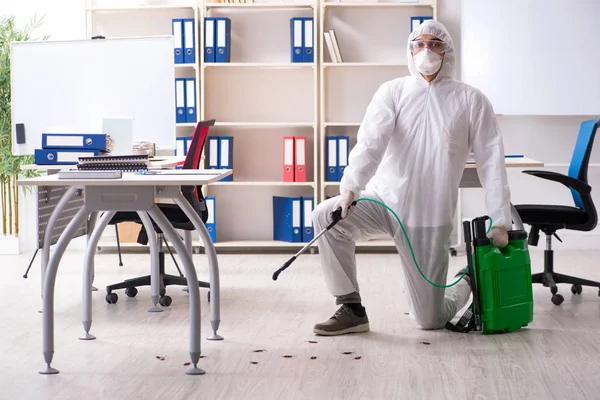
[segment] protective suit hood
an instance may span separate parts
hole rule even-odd
[[[446,43],[446,51],[441,68],[436,78],[436,80],[442,77],[447,77],[453,79],[455,79],[456,68],[454,43],[449,33],[444,25],[435,20],[427,20],[416,28],[409,36],[407,43],[407,53],[408,67],[411,75],[418,78],[423,78],[417,70],[414,64],[410,48],[410,42],[420,35],[425,34],[429,34],[435,36]]]

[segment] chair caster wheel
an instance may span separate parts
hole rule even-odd
[[[135,297],[138,293],[138,291],[136,287],[128,287],[127,289],[126,287],[125,294],[129,297]]]
[[[118,300],[118,295],[115,293],[109,293],[105,296],[105,300],[106,300],[108,304],[116,304]]]
[[[551,291],[552,295],[556,295],[558,291],[558,289],[555,285],[554,287],[551,287]]]
[[[555,305],[559,305],[564,301],[564,297],[560,294],[557,294],[553,295],[551,300]]]
[[[172,302],[172,298],[169,296],[164,296],[159,298],[159,304],[165,307],[166,307],[170,306]]]
[[[456,257],[457,255],[457,250],[455,249],[450,249],[450,254],[452,257]]]
[[[573,284],[571,288],[572,295],[573,294],[580,295],[582,292],[582,286],[578,284]]]

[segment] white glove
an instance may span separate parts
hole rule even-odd
[[[492,239],[492,245],[498,248],[502,249],[508,245],[508,233],[506,229],[502,227],[492,227],[492,228],[487,236],[488,238]]]
[[[347,190],[342,189],[337,201],[334,206],[334,211],[341,207],[342,209],[341,216],[343,220],[349,215],[351,210],[349,210],[350,205],[358,198],[354,192]]]

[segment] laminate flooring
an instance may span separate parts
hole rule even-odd
[[[124,266],[119,267],[116,253],[98,253],[94,285],[100,290],[93,293],[93,323],[91,331],[98,339],[91,341],[77,340],[83,331],[81,324],[82,251],[68,250],[59,269],[55,299],[55,351],[53,365],[61,373],[45,377],[37,372],[43,367],[39,265],[38,257],[28,279],[21,278],[32,254],[1,257],[0,304],[0,399],[105,399],[428,399],[600,399],[600,300],[597,289],[584,287],[582,295],[572,295],[568,284],[558,287],[566,299],[560,307],[551,303],[549,289],[534,284],[535,315],[532,325],[518,332],[501,335],[460,334],[443,330],[421,331],[407,314],[403,275],[396,254],[357,254],[362,295],[371,323],[371,333],[335,337],[314,336],[311,331],[314,323],[329,318],[336,309],[322,278],[318,254],[304,254],[274,282],[270,276],[292,255],[220,255],[222,320],[219,332],[226,340],[206,341],[210,328],[206,289],[201,289],[202,309],[202,356],[199,366],[207,371],[201,376],[184,375],[189,359],[188,294],[177,286],[166,289],[174,302],[161,313],[147,313],[150,303],[149,288],[141,288],[135,298],[127,298],[121,289],[118,304],[107,304],[104,299],[106,285],[149,273],[149,254],[123,253]],[[555,268],[560,272],[600,280],[600,251],[556,251]],[[193,255],[200,279],[209,279],[204,255]],[[542,269],[544,252],[531,249],[534,273]],[[466,262],[462,253],[450,260],[452,275]],[[167,273],[177,273],[167,253]]]

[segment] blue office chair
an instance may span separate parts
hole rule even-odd
[[[562,242],[556,234],[556,230],[563,229],[582,231],[591,231],[597,226],[597,214],[591,194],[591,188],[588,183],[587,178],[588,165],[595,135],[600,125],[600,119],[584,121],[581,125],[568,172],[568,176],[554,172],[544,171],[523,171],[523,172],[540,178],[554,181],[567,186],[570,190],[576,207],[559,205],[516,205],[515,207],[523,222],[531,226],[528,243],[533,246],[537,246],[540,230],[546,234],[546,248],[544,256],[544,272],[532,274],[532,282],[541,284],[546,287],[550,287],[552,295],[552,302],[556,305],[560,305],[564,299],[562,295],[557,293],[557,284],[562,283],[571,284],[571,293],[576,294],[581,294],[583,286],[600,287],[600,282],[593,281],[561,274],[554,272],[553,255],[551,244],[552,235]]]

